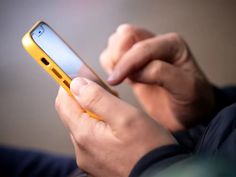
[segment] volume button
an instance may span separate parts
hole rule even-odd
[[[70,84],[65,80],[62,82],[69,88],[70,88]]]
[[[59,72],[54,68],[51,69],[54,74],[60,79],[63,77],[59,74]]]

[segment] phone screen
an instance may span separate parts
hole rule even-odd
[[[84,63],[79,57],[79,56],[75,54],[65,42],[45,23],[40,23],[31,33],[31,35],[36,44],[60,67],[68,76],[72,79],[78,76],[83,77],[85,77],[96,82],[105,88],[105,89],[110,90],[91,70]]]

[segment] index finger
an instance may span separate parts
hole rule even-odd
[[[84,112],[84,111],[75,99],[67,93],[64,89],[65,88],[60,87],[55,102],[55,107],[60,118],[64,124],[64,125],[70,129],[76,129],[76,123],[79,118]]]
[[[149,62],[152,60],[162,60],[170,63],[174,63],[176,59],[176,56],[178,52],[178,46],[176,42],[175,37],[171,34],[164,34],[166,35],[161,35],[154,38],[147,39],[138,43],[135,44],[130,50],[125,53],[121,59],[117,64],[114,69],[113,72],[108,79],[109,84],[114,85],[116,85],[120,83],[126,78],[143,67]]]
[[[108,45],[106,49],[104,50],[100,56],[100,60],[101,64],[106,70],[109,74],[110,74],[115,66],[126,52],[137,42],[154,36],[154,34],[150,32],[140,28],[138,28],[134,26],[126,24],[123,24],[118,27],[115,33],[111,35],[108,41]]]

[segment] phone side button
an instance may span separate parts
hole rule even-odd
[[[69,88],[70,88],[70,84],[65,80],[62,82]]]
[[[51,69],[54,74],[59,78],[61,79],[62,77],[56,69],[53,68]]]

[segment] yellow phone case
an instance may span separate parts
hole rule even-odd
[[[39,65],[47,72],[51,75],[51,77],[55,79],[68,93],[69,95],[73,96],[70,90],[70,84],[72,80],[53,60],[37,45],[31,36],[31,32],[41,23],[47,24],[46,23],[42,21],[38,21],[23,37],[22,39],[22,43],[26,51],[30,54],[32,58],[34,58]],[[115,95],[117,94],[113,92],[106,83],[102,81],[84,61],[83,61],[86,66],[93,72],[100,81],[102,83],[108,88],[105,88],[113,94]],[[101,118],[93,113],[87,110],[85,111],[92,117],[96,119],[100,120]],[[55,31],[54,32],[65,42]],[[69,48],[75,53],[72,49],[71,47]],[[53,30],[51,27],[50,28]]]

